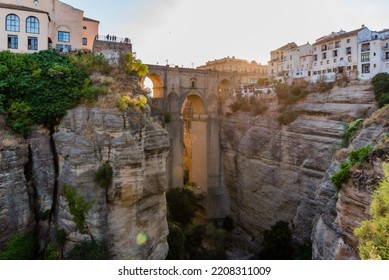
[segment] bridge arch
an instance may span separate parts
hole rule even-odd
[[[148,74],[145,78],[146,79],[148,78],[152,83],[152,97],[155,98],[163,98],[164,96],[164,83],[162,78],[160,75],[151,73],[152,74]]]
[[[206,105],[201,96],[193,91],[190,91],[185,97],[181,109],[181,117],[183,121],[183,144],[184,149],[183,154],[183,158],[184,172],[185,176],[184,181],[187,181],[199,190],[206,192],[208,187],[208,170],[207,166],[208,146],[208,141],[207,137],[208,133],[207,112]]]

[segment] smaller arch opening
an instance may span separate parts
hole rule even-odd
[[[149,91],[150,94],[152,98],[163,98],[164,94],[164,85],[162,80],[160,76],[155,74],[149,74],[144,80],[144,88]]]

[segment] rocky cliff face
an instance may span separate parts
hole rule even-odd
[[[370,218],[370,206],[372,198],[371,194],[380,181],[383,177],[382,165],[382,161],[387,159],[389,152],[389,145],[386,135],[389,131],[389,107],[376,112],[370,119],[365,121],[363,128],[353,141],[348,150],[341,152],[339,157],[335,157],[323,180],[319,185],[315,201],[317,205],[317,213],[315,219],[312,235],[313,247],[313,259],[359,259],[358,248],[358,241],[354,234],[354,229],[359,226],[361,222]],[[340,161],[345,160],[348,151],[358,148],[363,147],[368,145],[372,146],[374,150],[371,154],[367,163],[360,167],[353,167],[351,170],[352,175],[350,179],[342,185],[341,191],[337,195],[329,177],[338,170]]]
[[[91,108],[79,107],[69,111],[63,119],[53,135],[48,131],[42,128],[35,130],[26,141],[11,134],[8,141],[4,136],[0,150],[0,244],[3,245],[16,232],[26,232],[37,228],[41,251],[45,248],[48,240],[54,229],[65,229],[66,236],[65,253],[71,249],[76,242],[88,238],[107,241],[111,256],[115,259],[164,259],[168,252],[165,191],[167,187],[166,160],[170,144],[167,132],[151,120],[148,111],[133,110],[122,113],[117,108]],[[82,232],[77,228],[72,215],[69,210],[69,204],[62,193],[65,184],[71,186],[92,205],[85,218],[86,230]],[[109,163],[113,170],[113,182],[107,189],[103,189],[94,182],[95,173],[103,163]],[[8,131],[1,131],[1,135],[7,135]],[[1,130],[5,127],[2,121]]]
[[[25,174],[25,167],[28,161],[28,147],[26,141],[20,137],[16,136],[9,130],[5,126],[4,118],[0,115],[0,205],[0,249],[13,234],[32,231],[35,226],[35,219],[34,210],[32,206],[32,199],[33,195],[32,190],[27,184]]]
[[[231,198],[231,207],[232,215],[238,226],[236,234],[236,246],[251,251],[257,251],[264,231],[280,220],[286,221],[292,224],[294,242],[298,244],[310,243],[312,224],[316,211],[315,195],[319,184],[330,164],[332,156],[340,147],[340,138],[345,122],[370,115],[375,109],[374,98],[368,85],[353,85],[347,88],[334,88],[330,93],[320,94],[309,94],[305,101],[294,106],[294,110],[299,111],[299,116],[292,124],[285,126],[278,125],[273,111],[254,118],[246,114],[235,114],[223,120],[221,134],[226,182]]]

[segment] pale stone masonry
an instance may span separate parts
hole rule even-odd
[[[99,22],[95,20],[84,17],[84,11],[75,8],[58,0],[1,0],[0,7],[0,51],[5,50],[22,53],[30,53],[53,48],[65,52],[75,50],[92,51],[95,38],[98,34],[98,30]]]

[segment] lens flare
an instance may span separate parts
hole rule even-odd
[[[140,245],[144,245],[147,241],[148,237],[147,234],[146,234],[142,232],[141,232],[137,235],[136,240],[137,244]]]

